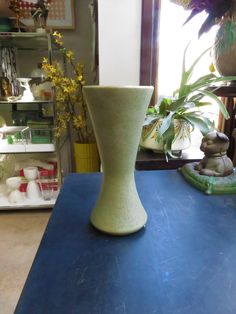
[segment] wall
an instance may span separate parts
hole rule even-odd
[[[139,85],[140,59],[140,45],[141,23],[141,0],[98,0],[99,8],[99,61],[100,65],[99,76],[101,85]],[[80,59],[85,64],[85,72],[87,80],[87,84],[94,84],[94,75],[91,69],[93,58],[93,40],[91,18],[89,6],[90,0],[75,0],[75,14],[76,28],[73,30],[61,31],[64,36],[64,41],[66,46],[75,52],[76,58]],[[21,68],[27,70],[33,68],[35,60],[27,58],[22,58]],[[23,77],[27,74],[21,73],[21,76]]]
[[[75,57],[79,59],[85,66],[85,72],[88,84],[93,84],[94,75],[91,71],[92,55],[92,33],[91,18],[90,14],[89,5],[90,1],[86,0],[75,0],[75,21],[76,25],[75,29],[66,31],[58,30],[63,34],[65,46],[75,52]],[[21,54],[20,59],[21,63],[20,68],[20,76],[23,77],[28,76],[31,70],[36,66],[38,61],[46,54],[42,53],[39,57],[34,53],[30,59],[28,53],[26,54]]]
[[[99,79],[100,85],[139,85],[140,59],[140,48],[141,26],[141,0],[98,0],[98,4],[99,42]]]
[[[89,6],[90,1],[86,0],[75,0],[75,18],[76,26],[75,30],[71,31],[65,31],[61,33],[64,35],[64,41],[66,46],[75,52],[75,56],[85,65],[85,72],[87,80],[87,84],[93,84],[94,80],[94,74],[91,70],[93,57],[92,53],[93,45],[93,36],[92,31],[91,18]]]

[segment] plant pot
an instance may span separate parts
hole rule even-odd
[[[84,144],[78,143],[74,143],[74,150],[75,166],[76,172],[81,173],[98,172],[100,169],[100,161],[97,147],[96,143],[90,143]]]
[[[103,179],[101,191],[95,207],[92,212],[90,220],[94,227],[101,231],[115,235],[126,235],[137,231],[145,225],[147,220],[147,215],[139,198],[135,183],[134,174],[134,170],[138,146],[144,117],[153,92],[153,87],[114,87],[92,86],[85,86],[83,90],[90,114],[95,133],[102,164],[103,172]]]
[[[150,149],[158,153],[163,153],[164,151],[164,146],[163,142],[159,137],[159,130],[162,124],[162,119],[158,119],[158,120],[150,122],[150,124],[143,126],[141,139],[140,142],[140,147]],[[190,124],[188,123],[184,120],[175,119],[174,121],[175,133],[175,137],[171,147],[172,152],[179,152],[190,147],[191,143],[190,133],[191,131]]]
[[[222,23],[217,33],[213,49],[213,54],[214,64],[218,72],[223,76],[227,76],[236,75],[236,22],[230,19],[225,19]]]

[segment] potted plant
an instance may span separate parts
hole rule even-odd
[[[63,44],[63,36],[56,31],[53,35],[55,42],[59,47],[59,50],[64,57],[67,70],[71,74],[67,74],[62,68],[60,62],[56,60],[53,64],[50,64],[47,58],[43,58],[42,68],[46,76],[51,82],[55,92],[55,106],[56,110],[55,125],[55,137],[60,138],[65,131],[72,129],[75,136],[74,148],[75,162],[75,167],[77,172],[88,172],[99,171],[100,162],[94,135],[89,119],[87,108],[82,91],[83,87],[85,84],[84,68],[83,64],[79,62],[75,62],[73,51],[66,49]]]
[[[225,119],[229,118],[228,113],[222,101],[214,94],[214,90],[219,87],[219,83],[234,80],[236,80],[236,76],[228,76],[226,77],[218,76],[211,72],[199,78],[195,81],[191,83],[191,77],[196,66],[202,57],[210,48],[203,52],[187,70],[186,67],[186,54],[189,44],[184,51],[182,73],[180,85],[178,89],[174,93],[173,97],[169,97],[163,98],[159,106],[149,108],[147,114],[147,118],[144,124],[141,139],[140,146],[146,148],[150,148],[157,151],[164,151],[166,155],[174,156],[172,151],[179,151],[186,148],[190,145],[190,129],[198,128],[204,136],[206,134],[215,128],[213,121],[204,115],[200,108],[210,104],[210,103],[204,100],[205,95],[217,104]],[[176,142],[179,138],[180,140],[181,148]]]
[[[235,20],[236,14],[236,0],[169,0],[176,4],[180,5],[186,9],[191,11],[190,15],[184,24],[191,20],[195,16],[203,11],[207,12],[207,18],[200,27],[198,35],[200,36],[204,33],[209,31],[213,25],[218,24],[220,29],[217,32],[213,49],[213,57],[216,68],[221,75],[236,75],[236,60],[235,56],[236,38],[236,24]]]

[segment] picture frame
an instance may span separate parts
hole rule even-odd
[[[74,29],[75,27],[75,18],[74,11],[75,13],[74,6],[74,0],[51,0],[48,17],[47,20],[47,28],[57,29],[64,30]],[[20,19],[22,23],[29,27],[33,27],[34,26],[34,22],[32,17],[31,16],[31,8],[32,7],[28,6],[23,9],[24,11],[24,18]]]

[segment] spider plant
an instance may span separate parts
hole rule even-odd
[[[201,59],[211,48],[209,48],[202,53],[187,70],[186,67],[186,54],[189,44],[188,44],[184,51],[182,69],[182,74],[179,88],[174,93],[172,98],[163,98],[159,106],[149,108],[147,114],[151,120],[149,118],[149,126],[151,122],[153,127],[148,129],[151,131],[143,133],[147,137],[156,125],[157,120],[161,119],[161,125],[158,131],[157,141],[162,140],[165,154],[174,157],[171,150],[171,146],[175,139],[174,119],[184,120],[191,125],[193,129],[198,128],[201,132],[203,136],[215,128],[214,122],[203,114],[204,113],[199,109],[212,103],[203,99],[206,96],[215,103],[216,103],[225,119],[229,119],[229,115],[223,103],[213,92],[220,87],[220,83],[236,80],[236,76],[218,76],[213,73],[210,73],[200,77],[191,84],[190,81],[195,68]]]

